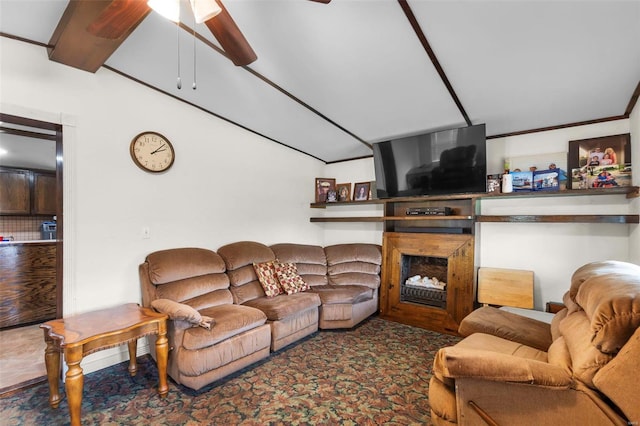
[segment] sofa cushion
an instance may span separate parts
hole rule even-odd
[[[309,286],[298,273],[295,263],[287,262],[283,263],[275,263],[275,272],[278,280],[282,288],[288,295],[309,290]]]
[[[242,241],[225,245],[218,249],[218,253],[224,261],[227,270],[233,271],[247,265],[251,265],[254,263],[260,263],[275,260],[275,256],[272,250],[265,245],[257,242],[249,241]]]
[[[260,283],[253,267],[253,263],[261,263],[271,261],[275,261],[275,256],[272,250],[265,245],[257,242],[247,241],[239,242],[228,244],[218,249],[218,253],[225,262],[230,283],[230,289],[233,295],[234,304],[242,304],[249,300],[260,297],[264,297],[265,293]]]
[[[610,260],[594,262],[582,266],[574,272],[571,278],[571,283],[569,291],[569,296],[575,301],[580,286],[588,279],[594,276],[612,273],[617,273],[626,272],[640,274],[640,266],[625,262]]]
[[[640,405],[638,402],[637,382],[638,374],[638,355],[640,352],[640,328],[638,328],[634,334],[616,356],[615,358],[604,367],[594,376],[593,381],[597,388],[612,400],[623,412],[629,420],[640,419]]]
[[[361,285],[376,289],[380,287],[380,267],[382,258],[380,246],[373,244],[340,244],[326,247],[325,251],[327,258],[329,284],[334,285]]]
[[[210,250],[199,248],[179,248],[177,249],[161,250],[148,255],[146,259],[149,265],[149,276],[152,284],[159,285],[188,278],[210,274],[225,273],[225,263],[219,255]]]
[[[343,273],[329,276],[329,283],[333,285],[339,286],[348,285],[355,285],[366,286],[372,289],[376,289],[380,287],[380,275],[376,274],[361,273],[355,272],[348,273]]]
[[[315,286],[309,291],[316,292],[319,296],[323,305],[340,304],[356,304],[373,298],[374,291],[370,287],[353,285],[337,286],[327,285],[325,286]]]
[[[602,352],[616,354],[640,326],[640,268],[638,273],[625,268],[618,272],[595,276],[584,281],[580,287],[576,296],[576,301],[583,309],[590,321],[592,344]]]
[[[272,297],[277,295],[283,293],[283,289],[276,274],[275,261],[267,261],[269,262],[257,263],[259,264],[253,263],[253,267],[260,283],[267,297]]]
[[[290,262],[295,263],[299,274],[306,283],[311,286],[327,284],[327,263],[324,248],[320,246],[288,243],[283,243],[270,246],[277,258],[282,262]]]
[[[151,302],[151,306],[159,312],[166,314],[173,320],[184,320],[194,325],[209,329],[211,328],[215,321],[211,318],[207,316],[203,316],[195,309],[188,305],[176,302],[169,299],[157,299]]]
[[[302,292],[289,295],[281,295],[271,298],[264,297],[258,298],[245,302],[245,305],[258,309],[265,313],[269,321],[277,321],[282,320],[290,316],[303,311],[320,305],[320,299],[317,294],[309,292]]]
[[[591,342],[592,333],[589,320],[584,311],[580,311],[567,316],[560,324],[560,330],[570,355],[573,375],[586,385],[594,389],[593,379],[594,375],[613,358],[613,355],[604,353],[597,349]]]
[[[156,287],[157,298],[164,298],[182,302],[215,292],[220,290],[226,292],[229,287],[229,281],[228,276],[224,273],[218,273],[214,274],[209,274],[182,279],[171,282],[165,283]]]
[[[266,315],[260,310],[240,305],[225,305],[208,308],[201,313],[211,317],[215,320],[215,326],[209,330],[198,327],[185,330],[182,346],[186,349],[191,350],[196,350],[208,347],[231,337],[266,323]]]
[[[330,266],[343,263],[356,261],[380,265],[382,261],[381,247],[374,244],[369,244],[356,243],[352,244],[339,244],[325,247],[325,252],[327,259],[327,264]]]

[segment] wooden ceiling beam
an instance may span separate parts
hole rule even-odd
[[[113,3],[122,2],[121,0],[71,0],[60,20],[50,40],[48,51],[50,60],[90,72],[95,73],[125,40],[147,15],[151,9],[147,10],[120,38],[114,39],[103,38],[91,34],[87,29],[100,15],[103,11]]]

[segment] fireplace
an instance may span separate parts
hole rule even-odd
[[[383,242],[383,250],[384,254],[381,289],[381,317],[445,333],[456,334],[460,321],[473,310],[475,295],[474,270],[474,235],[409,233],[385,232]]]
[[[442,308],[446,309],[447,294],[446,293],[447,271],[448,259],[446,258],[427,256],[417,256],[404,254],[401,256],[400,295],[400,301],[415,303]]]

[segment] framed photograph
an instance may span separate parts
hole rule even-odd
[[[593,188],[594,181],[588,182],[573,178],[575,169],[580,169],[587,168],[587,176],[591,177],[595,176],[595,171],[600,168],[605,167],[613,175],[620,174],[620,177],[630,177],[631,169],[631,151],[630,134],[623,134],[578,140],[569,141],[568,169],[572,171],[571,189]],[[610,187],[602,185],[598,187]],[[615,178],[616,182],[620,186],[620,184]]]
[[[364,201],[369,199],[371,186],[371,182],[362,182],[360,183],[355,183],[354,187],[353,200],[356,201]]]
[[[517,172],[511,172],[512,178],[513,191],[516,192],[527,191],[531,191],[533,188],[533,172],[529,171],[523,172],[522,170]]]
[[[337,196],[337,200],[341,202],[351,201],[351,183],[341,183],[336,185]]]
[[[533,191],[558,191],[560,188],[560,169],[551,169],[547,170],[537,170],[533,172]]]
[[[501,191],[501,185],[502,175],[500,174],[489,174],[491,175],[487,175],[487,193],[500,193]]]
[[[336,187],[336,180],[333,178],[315,178],[315,202],[320,203],[327,202],[327,199],[329,191],[334,191],[335,193]]]
[[[335,190],[329,190],[327,193],[326,203],[327,202],[337,202],[338,200],[337,191]]]

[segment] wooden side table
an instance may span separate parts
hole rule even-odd
[[[51,408],[58,408],[60,401],[59,389],[60,361],[60,354],[63,350],[68,370],[65,376],[65,388],[67,396],[72,426],[80,425],[83,387],[83,372],[80,364],[84,356],[97,351],[127,343],[130,357],[128,371],[132,377],[137,373],[136,357],[137,339],[150,334],[157,334],[156,347],[159,382],[158,392],[162,398],[168,393],[167,375],[168,341],[166,335],[166,325],[167,315],[155,312],[151,309],[141,307],[134,303],[121,306],[77,315],[61,319],[52,320],[40,325],[44,332],[44,336],[47,346],[45,350],[45,360],[50,392],[49,401]]]

